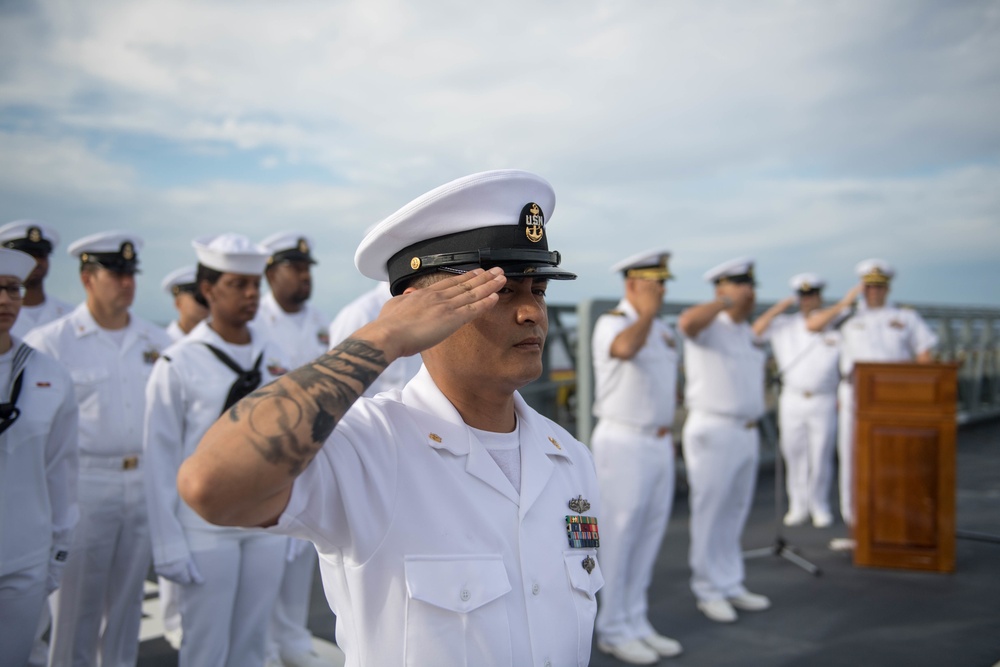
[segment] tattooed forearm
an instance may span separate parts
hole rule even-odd
[[[387,366],[384,353],[361,340],[347,339],[332,351],[308,365],[291,372],[274,382],[255,391],[230,409],[229,417],[232,422],[246,422],[251,436],[249,442],[259,455],[272,464],[285,464],[291,476],[298,475],[312,459],[330,435],[341,418]]]

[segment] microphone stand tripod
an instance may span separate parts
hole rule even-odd
[[[823,573],[820,568],[797,553],[797,548],[789,544],[783,535],[782,500],[784,489],[784,462],[777,435],[775,426],[766,414],[761,420],[760,426],[765,439],[773,446],[775,453],[774,494],[775,539],[771,546],[764,547],[743,551],[744,560],[768,556],[777,556],[789,561],[814,576],[819,576]],[[780,375],[774,380],[780,384]]]

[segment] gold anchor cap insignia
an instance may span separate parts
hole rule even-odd
[[[527,239],[533,243],[541,241],[544,235],[544,214],[538,204],[530,202],[522,209],[521,216],[521,220],[525,226],[525,232]]]
[[[588,500],[584,499],[581,495],[576,498],[571,499],[568,504],[569,508],[576,513],[581,514],[589,510],[591,506]]]
[[[305,254],[309,254],[310,248],[308,242],[305,238],[299,238],[298,241],[297,248],[301,253]]]
[[[42,239],[42,235],[40,229],[36,227],[30,227],[28,231],[27,237],[29,241],[33,243],[39,243]]]
[[[121,253],[122,257],[126,260],[131,260],[135,257],[134,247],[131,242],[124,242],[121,247]]]

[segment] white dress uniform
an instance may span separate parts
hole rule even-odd
[[[751,504],[756,480],[759,451],[758,421],[764,413],[764,351],[758,346],[748,322],[735,323],[725,311],[694,337],[685,339],[684,360],[686,378],[685,397],[688,413],[684,427],[682,444],[690,488],[691,524],[691,546],[689,560],[692,571],[691,588],[700,601],[716,600],[738,595],[743,591],[744,568],[740,539]]]
[[[71,378],[63,366],[47,355],[35,349],[24,363],[20,394],[15,402],[20,415],[0,436],[0,664],[27,665],[47,596],[57,585],[71,546],[72,532],[79,518],[77,502],[77,465],[78,412]],[[8,401],[15,356],[21,341],[12,337],[12,349],[0,356],[0,397]]]
[[[213,665],[239,667],[263,665],[267,625],[280,583],[287,540],[258,531],[214,526],[206,522],[179,498],[175,481],[181,462],[192,454],[205,431],[218,419],[237,374],[213,355],[206,343],[221,350],[245,369],[250,369],[261,353],[262,387],[288,368],[277,347],[253,330],[251,344],[243,346],[228,344],[203,321],[179,342],[168,349],[154,367],[146,391],[145,448],[145,469],[154,561],[156,566],[191,557],[205,582],[179,586],[183,637],[180,653],[180,666]]]
[[[810,332],[806,325],[806,318],[800,313],[776,316],[761,337],[770,341],[781,382],[779,405],[780,447],[786,463],[786,482],[790,517],[803,517],[811,515],[818,524],[827,524],[831,515],[829,498],[837,424],[837,394],[840,339],[839,331]],[[816,287],[823,287],[815,279],[811,284]]]
[[[60,589],[54,597],[51,663],[61,665],[88,665],[99,652],[106,667],[130,667],[136,664],[143,586],[150,562],[150,546],[142,469],[142,417],[145,407],[144,388],[155,360],[170,343],[165,331],[132,313],[127,328],[111,333],[98,326],[84,302],[67,316],[29,332],[25,342],[59,360],[71,374],[79,408],[79,494],[80,518]]]
[[[330,349],[337,346],[361,327],[375,320],[385,304],[392,296],[387,282],[379,282],[376,286],[359,296],[341,309],[329,326]],[[391,389],[401,389],[420,369],[422,362],[419,355],[400,358],[391,363],[365,391],[363,396],[372,397],[381,392]]]
[[[287,313],[277,303],[272,293],[268,292],[261,297],[260,307],[253,324],[256,329],[279,346],[284,357],[291,364],[289,368],[293,369],[310,362],[328,351],[329,343],[327,335],[329,319],[309,303],[303,304],[302,310],[297,313]]]
[[[616,359],[609,354],[615,337],[638,320],[638,312],[626,298],[614,310],[597,318],[592,338],[596,386],[593,413],[599,420],[591,440],[602,499],[602,568],[605,580],[596,625],[598,640],[614,645],[649,636],[655,632],[647,617],[648,607],[647,595],[657,555],[668,524],[674,493],[675,457],[671,430],[675,416],[678,355],[676,333],[660,319],[655,319],[644,346],[630,359]]]
[[[854,364],[858,362],[911,362],[919,354],[937,346],[938,338],[915,310],[890,306],[873,309],[862,305],[841,327],[843,341],[840,362],[842,380],[839,387],[840,412],[838,446],[841,515],[849,526],[853,524],[854,393],[852,384]],[[894,273],[889,265],[879,260],[866,260],[857,266],[857,273],[863,277],[876,266],[889,279]]]
[[[11,335],[22,337],[33,329],[53,321],[68,314],[74,309],[74,305],[46,294],[46,301],[36,306],[22,306],[16,322],[10,331]]]
[[[595,547],[571,547],[567,535],[567,517],[580,515],[567,504],[574,498],[590,501],[584,516],[599,516],[597,480],[588,450],[561,427],[535,413],[518,394],[513,395],[520,432],[521,480],[520,495],[432,379],[425,368],[401,391],[389,391],[374,399],[361,398],[345,415],[316,458],[294,484],[292,497],[274,530],[315,542],[328,600],[337,617],[336,640],[347,656],[347,667],[398,665],[582,666],[589,664],[597,592],[603,581]]]

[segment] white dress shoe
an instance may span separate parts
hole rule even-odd
[[[729,603],[737,609],[748,611],[760,611],[768,609],[771,605],[769,598],[763,595],[755,594],[745,590],[739,594],[728,598]]]
[[[728,601],[724,599],[699,601],[696,607],[711,620],[725,623],[737,621],[737,614],[732,604]]]
[[[648,636],[641,638],[642,642],[654,650],[660,657],[671,657],[679,655],[682,651],[682,646],[678,641],[655,632]]]
[[[790,511],[783,517],[783,524],[786,526],[799,526],[805,524],[809,518],[808,512],[804,511]]]
[[[833,522],[833,517],[831,512],[813,512],[812,519],[813,526],[817,528],[825,528],[831,526]]]
[[[610,654],[619,660],[628,664],[645,665],[655,664],[659,662],[659,654],[654,650],[643,642],[637,639],[617,644],[610,644],[598,641],[598,649],[604,653]]]
[[[179,651],[182,640],[182,628],[177,628],[168,630],[164,628],[163,635],[164,638],[175,651]]]
[[[853,551],[856,546],[856,541],[852,538],[835,538],[830,541],[829,546],[830,549],[836,551]]]

